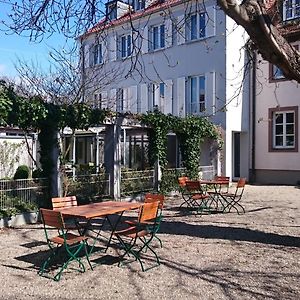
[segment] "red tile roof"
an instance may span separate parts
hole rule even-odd
[[[188,0],[167,0],[163,1],[161,0],[157,0],[144,10],[140,10],[136,12],[132,11],[130,11],[121,17],[115,20],[108,22],[107,23],[107,18],[104,18],[97,24],[86,32],[86,33],[78,38],[82,38],[94,33],[100,32],[105,29],[122,24],[126,23],[126,22],[135,20],[141,17],[143,17],[167,8],[173,6],[186,2]]]

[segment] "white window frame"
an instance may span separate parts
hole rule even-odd
[[[153,110],[156,106],[160,111],[163,111],[164,102],[166,91],[166,86],[164,82],[159,82],[161,83],[152,83],[151,86],[150,90],[151,92],[151,98],[152,108]]]
[[[289,111],[275,111],[273,114],[272,122],[273,132],[273,148],[276,149],[294,149],[296,145],[295,146],[296,140],[296,130],[295,126],[296,124],[296,120],[295,111],[291,110],[287,110]],[[293,122],[287,122],[287,114],[293,114]],[[282,145],[277,145],[276,142],[276,137],[282,137]],[[288,137],[293,137],[293,145],[288,145],[287,140]],[[292,125],[293,127],[293,133],[287,133],[287,127]],[[277,126],[282,126],[282,133],[276,133],[276,130]],[[277,120],[279,115],[282,115],[282,123],[276,123]]]
[[[102,107],[102,94],[100,93],[94,93],[93,98],[93,108],[96,108],[101,109]]]
[[[197,76],[192,76],[188,78],[188,110],[189,114],[201,114],[205,112],[206,110],[206,96],[205,75],[201,75]]]
[[[207,17],[205,12],[198,12],[192,14],[188,16],[187,20],[186,33],[186,40],[189,41],[205,39],[207,36],[206,28],[207,24]]]
[[[149,50],[154,51],[161,49],[164,49],[166,46],[166,31],[165,24],[159,24],[150,27],[150,45]]]
[[[103,44],[101,43],[97,43],[93,45],[91,49],[92,52],[90,58],[91,56],[92,64],[91,62],[90,66],[94,66],[98,65],[103,64]]]
[[[291,20],[296,18],[300,18],[300,0],[285,0],[283,4],[283,17],[284,21]]]
[[[135,12],[136,11],[137,11],[145,9],[146,4],[146,0],[134,0],[133,3]]]
[[[126,58],[131,56],[133,52],[133,38],[131,34],[126,34],[119,37],[118,49],[120,54],[120,58],[122,59],[126,59]]]

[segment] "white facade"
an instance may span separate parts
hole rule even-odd
[[[125,112],[144,113],[158,107],[162,112],[180,116],[191,114],[207,116],[216,124],[223,127],[225,143],[224,153],[221,155],[222,165],[221,173],[231,177],[248,176],[249,162],[248,150],[249,146],[249,89],[248,78],[243,75],[243,67],[246,60],[243,47],[247,37],[241,29],[217,7],[215,1],[205,1],[202,5],[197,1],[180,1],[172,0],[158,4],[146,2],[146,7],[109,23],[103,23],[80,38],[84,67],[83,77],[88,87],[87,97],[96,101],[101,100],[101,107]],[[235,133],[238,133],[239,145],[234,147]]]

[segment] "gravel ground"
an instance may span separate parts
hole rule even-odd
[[[239,215],[234,212],[226,214],[188,215],[178,208],[181,202],[180,196],[167,199],[160,236],[163,242],[163,248],[155,248],[161,260],[161,265],[146,272],[141,272],[139,264],[135,262],[119,268],[116,260],[119,250],[110,248],[106,255],[96,251],[91,257],[92,261],[102,261],[93,270],[87,269],[86,273],[78,273],[70,268],[65,271],[59,283],[37,275],[37,271],[48,251],[41,225],[28,225],[17,228],[0,230],[1,247],[0,256],[0,299],[158,299],[300,299],[299,269],[300,263],[300,188],[288,186],[251,186],[247,185],[242,202],[246,210],[246,214]],[[150,253],[146,253],[147,262],[152,263]]]

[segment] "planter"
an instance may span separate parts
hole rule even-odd
[[[7,227],[15,227],[24,225],[29,224],[33,224],[37,223],[38,219],[38,212],[24,212],[26,213],[21,213],[13,216],[0,219],[0,228]]]

